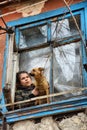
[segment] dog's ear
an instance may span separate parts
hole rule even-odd
[[[38,68],[40,71],[44,71],[44,68],[40,67]]]

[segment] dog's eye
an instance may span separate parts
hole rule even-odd
[[[35,72],[35,69],[32,70]]]

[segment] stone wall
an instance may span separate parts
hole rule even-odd
[[[46,117],[41,118],[40,122],[39,123],[35,123],[35,120],[28,120],[17,122],[11,125],[10,126],[10,130],[87,130],[87,115],[84,113],[79,113],[74,115],[70,117],[68,117],[64,116],[61,120],[59,119],[57,118],[59,117],[53,118],[52,116]]]

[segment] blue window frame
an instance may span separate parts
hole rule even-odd
[[[38,56],[41,56],[41,54],[45,55],[46,54],[54,54],[52,55],[51,55],[49,65],[50,65],[49,76],[48,74],[50,85],[50,93],[56,95],[56,90],[60,88],[58,88],[52,86],[56,86],[56,80],[54,84],[53,79],[54,81],[57,76],[57,81],[58,87],[61,85],[60,89],[66,86],[71,84],[78,85],[80,89],[87,87],[87,73],[83,65],[87,63],[86,51],[85,47],[87,38],[87,24],[86,19],[87,7],[87,2],[85,1],[80,3],[71,6],[71,10],[73,11],[73,15],[74,15],[81,30],[82,34],[82,39],[80,36],[71,16],[69,12],[66,8],[62,8],[34,16],[29,17],[20,19],[15,21],[9,22],[8,25],[14,27],[15,31],[15,36],[16,42],[15,47],[17,51],[20,56],[20,63],[21,62],[26,58],[22,59],[23,55],[27,56],[27,54],[31,55],[30,51],[31,52],[34,52]],[[12,122],[20,120],[28,119],[33,118],[49,115],[57,114],[76,110],[87,107],[87,102],[86,91],[82,92],[82,93],[77,95],[74,91],[72,94],[68,96],[68,95],[63,97],[62,93],[59,100],[58,101],[58,97],[54,98],[51,97],[52,100],[50,104],[44,104],[36,106],[33,106],[29,108],[24,108],[12,111],[13,112],[8,112],[6,105],[5,107],[5,102],[3,92],[2,94],[2,98],[1,105],[3,105],[3,109],[1,109],[2,113],[6,114],[7,122]],[[67,50],[69,55],[69,53],[73,56],[69,57],[74,60],[71,61],[75,61],[75,57],[77,61],[72,63],[72,68],[74,72],[69,75],[67,73],[63,65],[64,63],[69,71],[68,63],[67,60],[63,59],[62,60],[61,54],[62,56],[66,55],[66,59],[70,56],[66,54]],[[6,63],[8,55],[8,46],[9,36],[7,36],[7,48],[5,54],[5,60],[4,64],[3,79],[2,86],[4,89],[5,83],[6,67]],[[73,82],[70,80],[70,76],[74,77]],[[20,69],[24,69],[24,65],[22,66],[21,67],[21,63],[20,64]],[[66,32],[66,36],[62,37],[63,32],[65,34]],[[66,15],[64,14],[64,10],[66,10]],[[71,46],[72,48],[72,52],[74,52],[75,53],[71,53]],[[65,23],[66,21],[67,25],[66,27]],[[61,26],[58,28],[59,25],[63,25]],[[40,50],[40,55],[39,55],[38,54]],[[54,67],[54,73],[53,70],[53,65]],[[66,87],[64,90],[68,89]],[[73,65],[74,63],[75,65],[74,67]],[[79,81],[78,83],[75,81]],[[60,24],[63,23],[64,21],[64,24]],[[68,50],[67,48],[68,45]],[[78,68],[79,65],[79,70]],[[56,72],[56,77],[55,75]],[[23,115],[21,114],[24,113]]]

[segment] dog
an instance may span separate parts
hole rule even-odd
[[[30,75],[34,77],[35,81],[35,83],[34,83],[36,87],[36,89],[40,90],[39,91],[39,96],[48,95],[49,95],[49,84],[46,78],[43,74],[44,68],[40,67],[36,68],[33,68],[30,73]],[[35,101],[37,102],[35,103],[36,105],[39,104],[39,105],[42,104],[42,100],[40,99]],[[46,103],[50,103],[48,96],[45,101]],[[43,99],[43,101],[44,101],[44,100]]]

